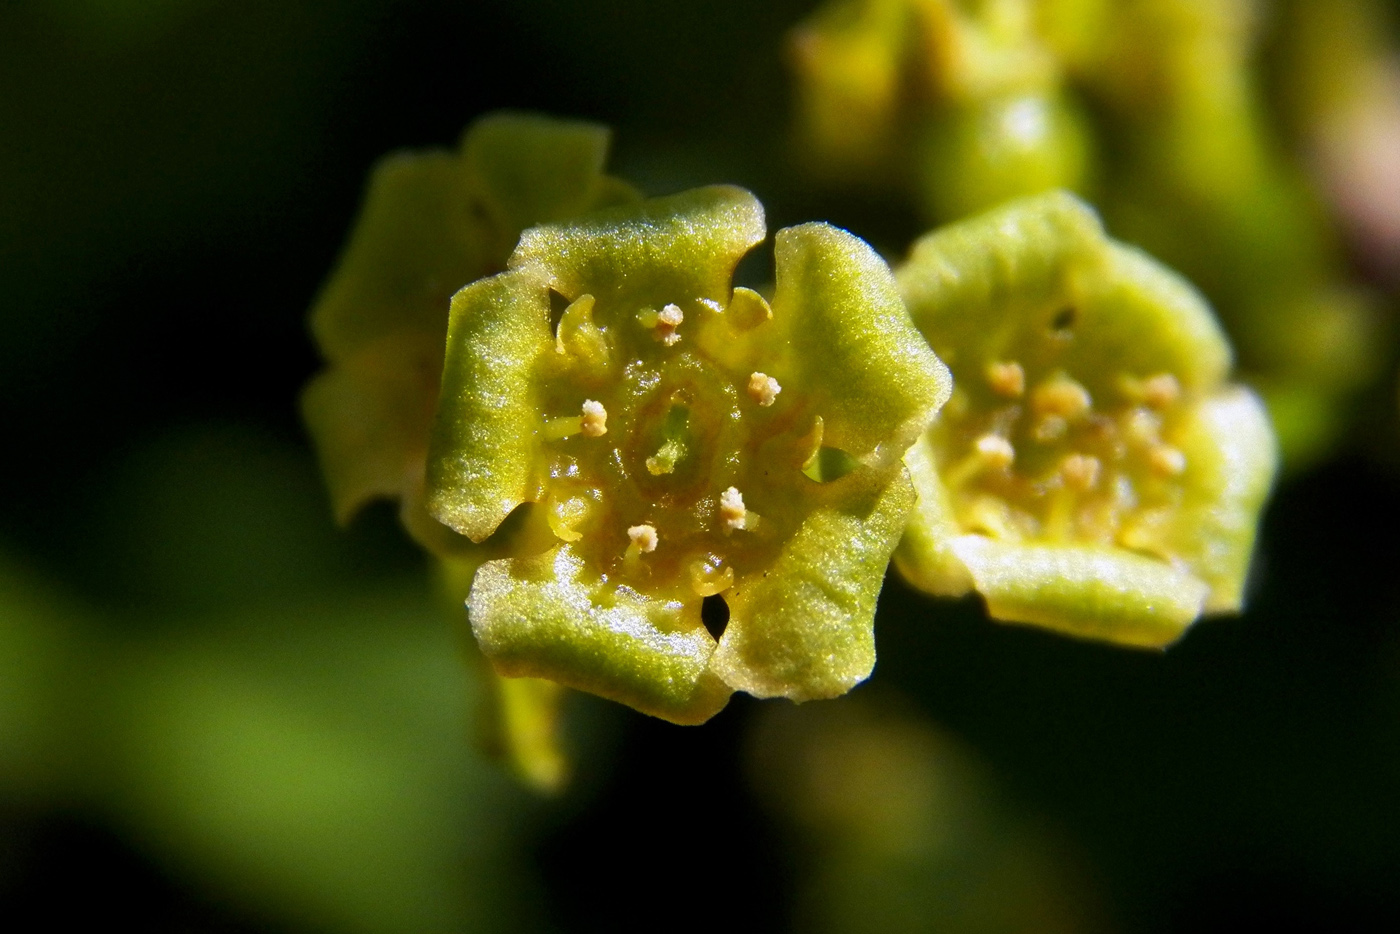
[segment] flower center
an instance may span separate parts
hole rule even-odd
[[[617,582],[675,593],[676,598],[719,594],[745,569],[770,560],[780,541],[779,528],[761,521],[774,478],[760,467],[765,444],[792,430],[793,414],[782,403],[798,401],[745,354],[733,353],[743,333],[766,325],[771,313],[758,295],[739,289],[727,309],[705,301],[667,301],[653,306],[606,308],[586,294],[571,302],[559,318],[542,431],[549,465],[540,493],[551,529]],[[790,472],[794,481],[805,481],[796,463]]]
[[[954,394],[933,432],[943,479],[960,525],[967,531],[1011,541],[1048,541],[1120,546],[1170,559],[1169,521],[1182,500],[1187,459],[1172,441],[1183,428],[1186,401],[1178,379],[1170,373],[1137,374],[1124,372],[1099,385],[1097,396],[1061,367],[1033,368],[1011,358],[986,361],[980,372],[961,373]]]

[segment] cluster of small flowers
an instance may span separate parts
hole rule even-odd
[[[400,498],[407,527],[470,587],[463,594],[475,639],[500,676],[539,678],[595,693],[681,724],[708,720],[735,690],[802,701],[844,694],[873,669],[875,603],[891,559],[909,583],[939,596],[978,591],[994,617],[1132,645],[1164,646],[1201,614],[1238,609],[1259,511],[1274,474],[1274,440],[1255,396],[1228,381],[1230,350],[1209,308],[1186,282],[1148,257],[1107,237],[1092,210],[1062,192],[1031,198],[928,234],[896,271],[859,238],[824,223],[798,225],[775,233],[775,285],[770,295],[732,285],[737,262],[767,236],[761,205],[745,190],[719,186],[646,200],[603,173],[607,133],[590,126],[508,114],[478,122],[459,153],[397,158],[380,170],[350,248],[312,316],[329,368],[308,389],[303,403],[342,519],[373,495]],[[701,616],[705,600],[724,600],[729,622],[713,635]]]

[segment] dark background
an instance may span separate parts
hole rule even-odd
[[[452,144],[473,116],[502,106],[596,119],[616,127],[613,170],[654,194],[721,180],[751,187],[768,207],[770,228],[818,217],[845,225],[895,256],[918,226],[897,208],[816,198],[803,192],[783,159],[788,85],[779,55],[782,33],[811,9],[810,2],[340,2],[67,0],[0,4],[0,547],[36,580],[98,614],[110,638],[155,638],[226,607],[426,578],[426,564],[397,531],[391,509],[373,509],[344,534],[332,527],[294,400],[318,363],[303,318],[353,219],[368,166],[390,149]],[[1084,853],[1117,927],[1132,931],[1230,931],[1252,924],[1323,930],[1400,930],[1400,488],[1394,467],[1362,454],[1346,454],[1281,484],[1265,521],[1251,610],[1241,618],[1204,622],[1166,655],[1121,651],[986,622],[975,603],[935,603],[888,581],[877,622],[879,661],[871,689],[896,691],[974,750],[1014,798],[1059,828]],[[535,908],[531,923],[571,932],[660,926],[638,910],[652,901],[674,906],[685,883],[685,922],[774,931],[789,919],[795,868],[780,828],[746,789],[741,756],[746,728],[762,705],[740,696],[706,728],[681,729],[622,710],[586,708],[580,779],[561,802],[526,804],[518,836]],[[77,920],[163,931],[322,930],[209,893],[96,810],[9,802],[0,808],[0,918],[7,929],[50,929]],[[665,823],[675,800],[708,800],[713,818],[683,833]],[[1394,406],[1393,382],[1376,404]]]

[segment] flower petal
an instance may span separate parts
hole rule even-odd
[[[535,360],[553,348],[548,290],[536,269],[519,269],[473,283],[453,297],[438,413],[432,429],[427,470],[428,508],[440,521],[477,542],[486,539],[518,504],[535,497],[538,443],[536,434],[541,418],[536,397]]]
[[[459,157],[449,152],[400,153],[383,159],[375,168],[349,244],[311,312],[311,327],[323,355],[334,364],[371,340],[393,333],[421,333],[439,340],[444,332],[450,296],[461,286],[490,272],[491,239],[484,223],[467,209],[470,199],[468,182]]]
[[[498,229],[505,232],[511,242],[502,245],[506,251],[512,248],[519,231],[537,224],[556,221],[577,215],[595,205],[603,185],[603,170],[609,146],[611,132],[600,124],[560,120],[532,114],[504,112],[486,115],[472,124],[461,142],[469,177]]]
[[[911,323],[888,266],[868,244],[847,232],[823,223],[811,223],[778,231],[775,242],[777,284],[772,318],[787,349],[776,375],[780,383],[797,387],[824,421],[824,444],[844,451],[872,465],[887,466],[896,462],[935,416],[951,391],[952,377]]]
[[[762,206],[749,192],[733,186],[711,186],[634,204],[599,210],[577,220],[526,230],[510,260],[511,269],[532,266],[550,270],[553,287],[572,301],[587,292],[601,304],[663,302],[702,299],[727,304],[730,297],[730,282],[735,265],[748,250],[763,240],[766,231]]]
[[[1243,590],[1257,530],[1259,513],[1277,472],[1278,452],[1266,411],[1257,396],[1241,386],[1225,390],[1197,407],[1175,441],[1185,454],[1191,471],[1173,537],[1175,550],[1211,588],[1204,607],[1207,612],[1237,612],[1242,606]]]
[[[893,557],[896,568],[914,586],[937,596],[957,597],[967,593],[973,586],[969,573],[950,545],[961,533],[948,497],[948,493],[938,474],[938,467],[932,446],[926,435],[911,447],[904,458],[917,498],[902,539]]]
[[[1109,240],[1089,206],[1065,192],[1055,192],[1022,200],[927,235],[918,242],[897,277],[914,321],[955,372],[996,358],[1032,361],[1053,356],[1055,365],[1069,371],[1096,396],[1113,388],[1113,380],[1124,371],[1142,374],[1171,371],[1187,390],[1214,386],[1227,375],[1232,360],[1229,345],[1209,305],[1189,282],[1140,251]],[[1051,337],[1060,330],[1068,343]]]
[[[304,390],[301,401],[303,416],[314,441],[328,485],[337,522],[344,526],[369,499],[400,496],[407,478],[425,455],[425,442],[435,406],[441,350],[428,338],[411,334],[405,337],[390,336],[369,344],[317,376]]]
[[[1072,635],[1144,647],[1163,647],[1176,639],[1199,615],[1208,590],[1206,583],[1161,561],[1121,550],[1087,546],[1008,544],[973,534],[957,538],[949,545],[969,571],[977,591],[985,598],[990,615],[1004,621],[1034,623]]]
[[[885,571],[914,497],[907,477],[902,472],[893,483],[868,483],[863,495],[843,508],[822,508],[811,512],[768,570],[748,575],[725,593],[731,617],[709,667],[731,687],[761,697],[783,696],[799,702],[842,695],[870,675],[875,659],[873,618]]]
[[[566,544],[539,557],[488,562],[477,572],[467,606],[477,642],[501,675],[545,678],[627,704],[651,715],[684,724],[704,722],[724,706],[731,691],[706,668],[715,644],[700,620],[700,600],[686,603],[647,598],[627,588],[587,579],[583,559]]]
[[[957,371],[959,350],[983,346],[1002,321],[1018,322],[1038,313],[1058,311],[1072,296],[1075,277],[1093,273],[1102,263],[1106,238],[1097,215],[1086,204],[1066,192],[1055,192],[1019,200],[978,216],[934,231],[917,241],[897,275],[898,286],[913,319],[942,359]]]
[[[1081,285],[1076,345],[1065,358],[1065,367],[1086,374],[1082,380],[1092,393],[1096,388],[1089,374],[1144,373],[1171,372],[1186,390],[1203,390],[1216,386],[1226,378],[1232,365],[1232,351],[1218,320],[1202,295],[1184,278],[1139,249],[1111,241],[1107,245],[1107,267],[1101,282]]]

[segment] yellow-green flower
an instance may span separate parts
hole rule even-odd
[[[1080,187],[1086,182],[1090,147],[1082,116],[1062,91],[1062,67],[1041,33],[1050,15],[1035,0],[993,0],[971,4],[954,0],[832,0],[791,34],[790,57],[797,80],[799,151],[815,173],[854,186],[907,188],[917,192],[926,214],[939,219],[953,219],[1013,197],[1056,187]],[[1052,24],[1069,33],[1065,12],[1056,7]],[[1082,16],[1069,16],[1074,26]]]
[[[423,546],[440,555],[470,549],[470,544],[426,515],[421,499],[428,435],[436,405],[451,295],[468,283],[502,269],[523,228],[637,197],[626,185],[602,173],[610,133],[602,126],[503,112],[480,119],[468,129],[458,150],[403,153],[388,156],[376,166],[351,239],[311,312],[311,330],[329,366],[306,387],[301,406],[318,451],[338,522],[347,523],[366,502],[380,497],[400,500],[403,525]]]
[[[1287,463],[1295,467],[1317,460],[1339,439],[1359,392],[1379,374],[1388,330],[1375,296],[1347,277],[1345,247],[1307,181],[1305,161],[1351,186],[1344,211],[1382,237],[1399,242],[1384,164],[1386,117],[1400,97],[1385,80],[1373,11],[1353,0],[1328,3],[1294,0],[1270,12],[1274,81],[1260,81],[1257,52],[1264,18],[1252,0],[830,0],[792,34],[800,156],[829,182],[914,196],[926,217],[942,223],[1010,200],[1060,187],[1092,194],[1117,232],[1182,271],[1210,297],[1238,350],[1240,375],[1265,398]],[[1319,106],[1330,113],[1327,127],[1314,126],[1306,160],[1280,146],[1279,114],[1316,118]],[[1270,104],[1259,89],[1270,82],[1293,92]]]
[[[911,583],[938,595],[980,592],[992,616],[1128,644],[1159,647],[1173,640],[1201,613],[1239,610],[1260,509],[1275,472],[1275,444],[1266,415],[1252,392],[1227,382],[1231,351],[1208,305],[1187,282],[1139,251],[1107,238],[1092,210],[1068,194],[1051,192],[933,232],[918,242],[897,277],[911,316],[955,376],[955,391],[943,414],[906,457],[920,498],[895,562]]]
[[[301,404],[328,484],[336,519],[346,524],[365,503],[376,498],[398,499],[402,523],[415,540],[436,556],[445,590],[459,607],[478,564],[527,538],[532,529],[512,529],[491,543],[475,544],[433,519],[424,508],[424,477],[429,435],[438,399],[451,296],[467,283],[502,270],[524,227],[639,198],[627,185],[602,173],[610,133],[599,125],[500,112],[474,121],[457,150],[404,153],[388,156],[374,170],[364,204],[347,247],[311,312],[312,331],[329,366],[306,387]],[[497,724],[493,745],[501,745],[527,783],[555,791],[564,781],[567,766],[554,741],[560,691],[557,685],[528,679],[508,682],[490,677]]]
[[[1096,60],[1087,66],[1082,83],[1110,119],[1105,141],[1119,153],[1102,207],[1117,232],[1177,268],[1212,298],[1238,350],[1241,376],[1258,390],[1268,405],[1287,464],[1296,467],[1317,459],[1337,440],[1357,392],[1378,374],[1385,337],[1375,298],[1348,277],[1342,243],[1305,176],[1301,158],[1284,150],[1255,73],[1260,18],[1255,4],[1240,0],[1140,0],[1109,5]],[[1296,67],[1280,68],[1293,79]],[[1351,66],[1328,62],[1337,71]]]
[[[884,570],[914,498],[900,458],[933,418],[949,391],[948,373],[910,323],[887,266],[863,241],[822,223],[779,230],[775,240],[777,286],[772,302],[730,282],[737,261],[766,236],[762,208],[747,191],[715,186],[527,230],[503,273],[473,284],[454,296],[442,395],[428,462],[428,504],[436,518],[475,542],[489,538],[507,521],[549,533],[517,536],[514,556],[486,562],[475,575],[468,606],[476,639],[501,674],[548,678],[677,722],[702,722],[722,707],[733,690],[801,700],[839,695],[867,676],[874,662],[872,617]],[[701,622],[701,602],[718,594],[728,606],[729,622],[718,642]]]

